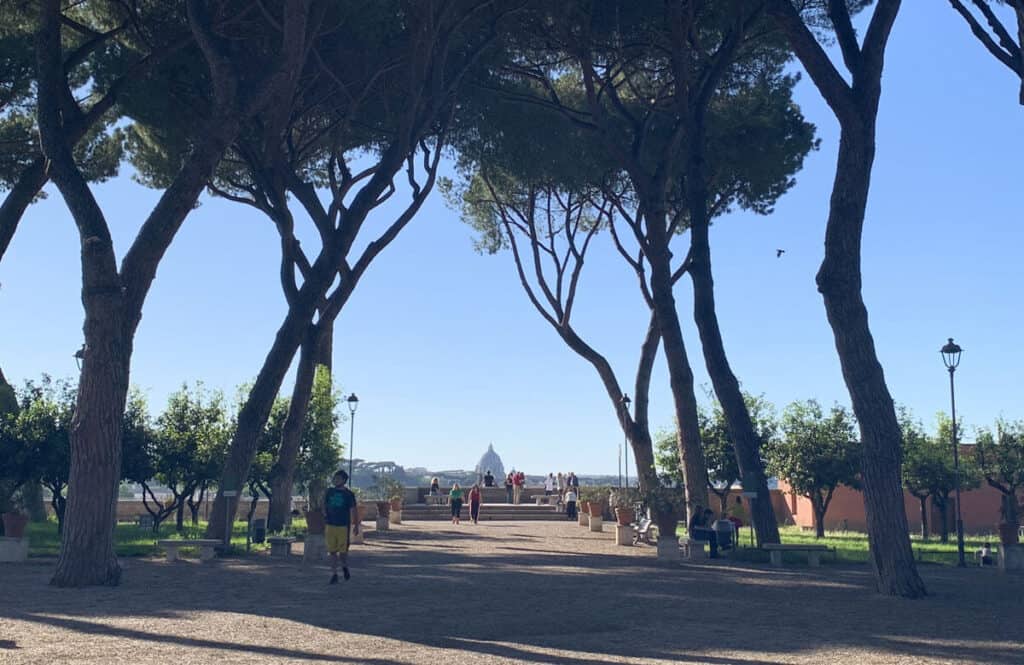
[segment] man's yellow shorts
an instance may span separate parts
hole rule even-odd
[[[327,551],[330,553],[347,553],[349,549],[349,526],[339,526],[325,525],[325,538]]]

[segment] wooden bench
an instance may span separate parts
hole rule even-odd
[[[292,544],[297,540],[293,537],[271,536],[266,539],[270,545],[270,555],[273,557],[289,557],[291,553]]]
[[[208,561],[214,559],[214,548],[221,545],[223,541],[212,539],[198,539],[194,540],[172,539],[158,540],[156,544],[166,550],[167,558],[167,562],[175,562],[178,558],[178,550],[182,548],[200,548],[200,561]]]
[[[152,515],[147,513],[148,514],[140,514],[136,515],[135,520],[136,526],[141,529],[152,529],[154,525],[154,519]]]
[[[777,544],[763,544],[762,549],[769,552],[771,564],[775,566],[782,566],[782,556],[784,552],[807,552],[808,562],[811,567],[816,567],[820,566],[820,555],[824,552],[831,552],[835,553],[835,549],[824,545]]]

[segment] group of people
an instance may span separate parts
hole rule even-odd
[[[573,471],[566,474],[558,471],[557,475],[550,472],[543,482],[545,495],[549,496],[557,494],[561,502],[568,504],[565,497],[568,488],[574,488],[578,490],[579,480]],[[506,499],[508,504],[519,504],[526,482],[525,473],[513,469],[507,475],[505,479]]]
[[[469,503],[471,521],[476,525],[479,521],[480,508],[482,501],[482,491],[479,483],[473,484],[468,491],[463,489],[457,481],[453,483],[448,495],[452,524],[459,525],[461,521],[461,513],[464,503]],[[435,496],[441,496],[439,478],[433,477],[429,490],[429,494]]]
[[[696,540],[707,541],[709,545],[709,558],[717,558],[719,546],[719,530],[714,527],[714,513],[710,508],[702,509],[697,505],[688,524],[688,532],[690,537]],[[734,536],[746,520],[746,510],[740,497],[736,496],[734,502],[730,504],[723,518],[732,523]],[[730,543],[730,546],[735,546],[735,543]]]

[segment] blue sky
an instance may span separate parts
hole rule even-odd
[[[876,161],[863,250],[864,290],[875,340],[893,396],[930,425],[934,412],[948,408],[948,380],[937,349],[952,335],[965,349],[957,380],[958,409],[969,426],[989,424],[997,417],[1024,418],[1017,378],[1024,372],[1020,332],[1024,325],[1019,296],[1024,282],[1020,158],[1024,151],[1024,109],[1016,104],[1018,81],[980,47],[953,11],[942,3],[905,2],[887,55]],[[334,360],[340,385],[361,398],[356,425],[356,456],[434,468],[469,468],[492,442],[506,464],[539,472],[614,473],[621,436],[611,407],[592,368],[568,349],[525,300],[508,255],[480,256],[473,252],[470,231],[436,194],[413,223],[373,265],[337,322]],[[741,213],[720,220],[712,231],[718,307],[728,353],[744,388],[783,406],[794,399],[848,402],[814,275],[821,258],[824,226],[834,170],[837,123],[808,80],[797,89],[797,100],[822,139],[821,149],[809,157],[796,185],[768,218]],[[136,340],[132,377],[157,411],[181,382],[200,379],[233,395],[236,385],[255,376],[285,311],[277,276],[278,239],[269,222],[255,211],[224,201],[206,199],[189,218],[159,269]],[[53,193],[30,210],[0,267],[0,365],[12,383],[46,373],[70,377],[77,372],[72,355],[82,342],[77,232],[58,194]],[[576,326],[630,384],[647,317],[631,275],[606,245],[588,261],[576,314]],[[157,196],[124,176],[96,188],[122,253]],[[691,316],[690,283],[683,279],[676,292],[697,381],[708,385]],[[656,428],[672,425],[672,405],[664,363],[660,359],[652,383],[652,421]],[[388,220],[378,216],[369,225],[378,229]]]

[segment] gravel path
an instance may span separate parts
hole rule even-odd
[[[329,587],[327,568],[259,557],[202,564],[194,561],[126,560],[122,586],[111,589],[60,590],[46,586],[54,562],[34,559],[28,565],[0,564],[0,662],[4,665],[82,663],[343,663],[394,664],[528,663],[594,665],[601,663],[694,663],[764,665],[775,663],[1024,663],[1024,578],[981,569],[922,568],[931,596],[921,601],[890,600],[871,593],[869,572],[863,567],[785,568],[712,562],[666,568],[655,564],[653,547],[615,547],[609,525],[599,535],[571,523],[494,522],[479,524],[408,523],[353,550],[352,581]]]

